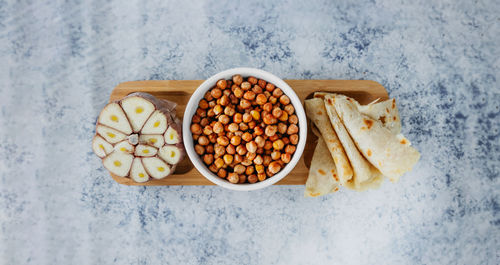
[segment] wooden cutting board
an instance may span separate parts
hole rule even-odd
[[[383,100],[388,99],[388,94],[384,87],[377,82],[368,80],[285,80],[296,93],[302,101],[307,98],[311,98],[313,93],[319,91],[341,93],[358,100],[362,104],[367,104],[378,98]],[[125,82],[120,84],[114,88],[110,96],[110,102],[120,99],[133,92],[147,92],[159,98],[177,102],[177,116],[182,120],[185,107],[190,97],[203,80],[166,80],[164,81],[135,81]],[[160,180],[153,180],[143,183],[137,183],[130,179],[116,176],[111,174],[114,180],[121,184],[130,185],[144,185],[148,186],[167,185],[215,185],[199,173],[186,155],[185,159],[178,165],[174,174]],[[277,183],[277,185],[304,185],[308,174],[308,169],[316,143],[317,138],[309,129],[305,149],[301,159],[290,174]]]

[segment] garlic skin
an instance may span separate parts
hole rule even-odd
[[[157,98],[147,93],[135,92],[116,102],[110,103],[104,107],[99,116],[96,128],[96,134],[92,142],[92,148],[95,154],[102,159],[104,167],[113,174],[120,177],[128,177],[136,182],[141,183],[154,179],[162,179],[173,173],[177,164],[185,157],[185,151],[182,142],[182,137],[180,120],[175,117],[175,103]]]

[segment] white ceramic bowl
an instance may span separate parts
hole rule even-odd
[[[233,68],[214,75],[205,81],[199,86],[191,97],[185,109],[183,120],[183,138],[186,151],[193,164],[202,175],[215,184],[229,189],[242,191],[257,190],[272,185],[285,177],[297,164],[304,150],[307,134],[307,125],[305,112],[299,98],[289,85],[278,77],[268,72],[262,70],[251,68]],[[233,184],[226,180],[219,177],[208,169],[203,162],[199,155],[195,152],[192,135],[190,128],[192,118],[196,111],[199,101],[203,98],[205,93],[211,88],[215,86],[217,81],[221,79],[232,79],[232,75],[240,74],[244,77],[253,76],[271,83],[280,88],[290,99],[295,109],[296,114],[299,120],[298,126],[299,128],[299,141],[295,152],[290,162],[279,172],[275,175],[263,181],[252,184],[248,183],[242,184]]]

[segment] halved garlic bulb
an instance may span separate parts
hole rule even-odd
[[[101,112],[96,127],[96,134],[92,142],[92,147],[95,154],[103,159],[103,165],[113,174],[120,177],[129,177],[137,182],[147,182],[150,178],[161,179],[172,173],[176,166],[184,156],[184,148],[182,144],[180,121],[175,118],[175,103],[158,99],[148,93],[133,93],[119,101],[106,105]]]

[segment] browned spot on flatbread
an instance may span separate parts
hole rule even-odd
[[[386,122],[386,117],[384,116],[380,116],[379,119],[384,125]]]
[[[394,115],[393,120],[396,121],[397,119],[396,115],[395,117]]]
[[[360,128],[362,129],[360,130],[366,130],[368,128],[364,126]]]
[[[318,172],[322,175],[326,175],[326,172],[321,169],[319,169]]]
[[[324,99],[325,95],[323,94],[316,94],[315,93],[314,98],[319,98]]]
[[[333,105],[333,101],[330,97],[329,99],[328,97],[327,102],[329,105]]]
[[[309,194],[311,197],[315,197],[320,195],[320,193],[311,193]]]
[[[372,155],[372,152],[369,148],[367,151],[367,155],[370,156]]]
[[[402,144],[407,144],[407,140],[405,139],[403,139],[399,142]]]
[[[392,101],[392,109],[394,109],[396,107],[395,100],[394,98]]]
[[[318,111],[317,113],[318,115],[322,115],[323,114],[322,111]]]
[[[389,113],[390,113],[389,109],[387,108],[386,107],[386,112]]]
[[[373,123],[373,122],[372,120],[364,119],[363,120],[366,125],[367,125],[367,129],[370,129],[372,127]]]
[[[337,192],[339,189],[337,186],[334,190],[334,192]]]
[[[334,170],[331,170],[332,175],[334,179],[338,182],[339,180],[337,175]]]
[[[349,97],[347,97],[347,100],[351,102],[354,101]]]

